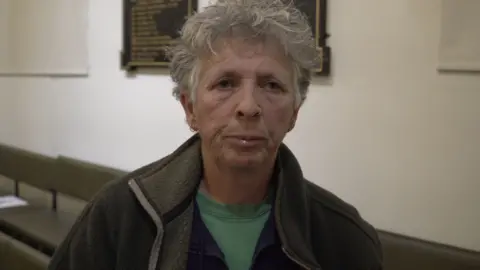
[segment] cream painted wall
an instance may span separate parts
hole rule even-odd
[[[3,69],[4,71],[4,65],[3,67],[2,63],[7,62],[8,57],[9,46],[9,42],[6,41],[10,38],[9,37],[10,19],[10,15],[7,10],[10,10],[10,0],[3,0],[5,1],[0,1],[0,33],[2,34],[2,38],[0,38],[0,73]]]
[[[333,49],[333,75],[329,82],[315,81],[296,128],[286,140],[300,161],[308,178],[355,205],[367,219],[377,227],[444,243],[480,250],[480,156],[480,74],[436,74],[440,16],[440,0],[414,0],[394,1],[374,0],[354,1],[329,1],[329,30],[332,35],[329,42]],[[171,82],[167,76],[139,76],[129,79],[119,68],[119,52],[121,48],[121,0],[91,1],[89,17],[90,74],[88,78],[0,78],[0,141],[52,155],[58,153],[130,170],[164,156],[189,136],[180,107],[170,94]]]
[[[21,0],[2,0],[0,4],[0,28],[2,35],[0,39],[0,74],[44,75],[49,74],[75,76],[80,76],[88,74],[87,51],[87,23],[88,0],[57,0],[43,1]]]

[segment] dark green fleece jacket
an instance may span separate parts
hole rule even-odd
[[[193,213],[194,198],[202,175],[202,164],[200,152],[200,139],[196,134],[167,157],[133,172],[127,176],[104,187],[87,206],[67,237],[57,250],[49,266],[49,270],[183,270],[186,266]],[[382,270],[382,255],[381,246],[375,229],[361,218],[356,209],[329,192],[304,179],[301,169],[295,157],[286,146],[281,145],[277,159],[275,214],[275,224],[285,254],[304,269],[339,270]]]

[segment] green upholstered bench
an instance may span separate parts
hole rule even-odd
[[[59,156],[56,160],[56,174],[52,185],[52,189],[64,194],[81,200],[88,201],[107,183],[124,175],[126,172],[116,169],[70,158],[63,156]]]
[[[379,236],[383,246],[384,254],[384,270],[480,270],[480,252],[465,250],[445,245],[430,242],[383,231],[379,231]]]
[[[47,269],[50,258],[44,254],[17,240],[7,235],[0,232],[0,269],[9,270],[45,270]]]
[[[68,233],[77,218],[77,214],[75,213],[56,211],[47,208],[35,206],[21,206],[19,207],[4,209],[0,210],[0,230],[16,238],[34,248],[50,256],[53,255],[56,248],[63,240]]]
[[[125,172],[84,162],[65,157],[51,158],[19,149],[3,147],[0,151],[0,174],[16,181],[25,183],[52,193],[52,203],[51,208],[30,204],[32,205],[0,209],[0,229],[48,255],[52,255],[57,247],[65,237],[77,218],[79,213],[62,211],[57,208],[57,194],[59,193],[76,199],[88,201],[106,183],[117,178]],[[17,185],[16,194],[21,195]]]
[[[2,186],[0,188],[0,196],[9,195],[14,193],[13,185],[13,181],[10,179],[1,174],[0,175],[0,184],[2,184]]]
[[[41,190],[48,192],[52,192],[52,182],[55,176],[55,158],[49,157],[14,147],[0,145],[0,174],[5,177],[15,182],[14,194],[20,197],[22,196],[19,183],[23,183]],[[0,230],[12,235],[19,239],[35,246],[34,247],[40,249],[48,249],[46,244],[50,245],[53,240],[45,241],[49,235],[44,232],[49,229],[43,226],[51,221],[52,210],[43,206],[31,204],[26,206],[22,206],[0,209]]]
[[[19,187],[19,183],[21,182],[42,190],[49,190],[51,181],[53,177],[55,160],[54,158],[42,155],[14,147],[0,144],[0,174],[4,178],[10,179],[15,182],[13,193],[18,197],[20,192]]]

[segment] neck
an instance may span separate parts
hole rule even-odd
[[[274,162],[269,166],[262,166],[262,168],[257,170],[241,170],[237,169],[223,168],[210,159],[204,157],[204,187],[211,197],[217,201],[226,204],[257,204],[262,202],[267,194],[272,173],[273,172]]]

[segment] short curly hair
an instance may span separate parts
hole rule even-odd
[[[189,95],[194,100],[199,71],[198,64],[200,57],[206,53],[213,53],[213,43],[222,38],[228,38],[235,29],[241,30],[241,34],[249,34],[256,38],[272,38],[279,43],[292,62],[294,74],[296,95],[296,102],[298,106],[306,99],[313,69],[318,58],[318,53],[311,28],[305,15],[297,9],[291,1],[287,4],[285,0],[218,0],[213,4],[188,18],[180,32],[180,37],[173,47],[167,48],[167,55],[170,61],[170,74],[175,85],[173,89],[173,94],[178,100],[183,91],[190,91]]]

